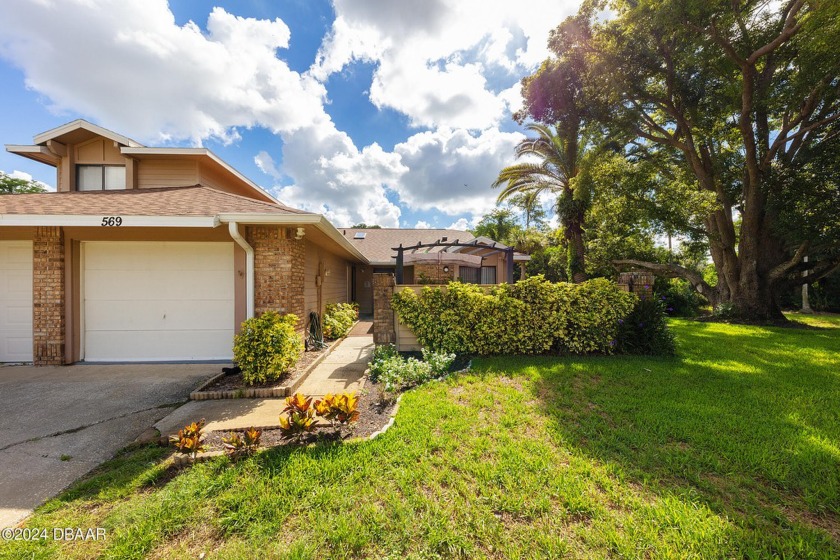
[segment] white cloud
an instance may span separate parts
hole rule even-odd
[[[227,141],[237,138],[236,127],[263,126],[275,132],[293,131],[325,120],[322,102],[326,94],[323,85],[309,76],[298,74],[276,56],[276,49],[289,48],[290,28],[281,20],[259,20],[235,16],[215,7],[208,17],[206,35],[193,21],[179,27],[165,0],[66,0],[59,2],[0,2],[0,54],[24,70],[27,86],[49,97],[55,111],[70,110],[88,115],[110,127],[148,141],[174,141],[187,139],[197,144],[204,138],[215,137]]]
[[[419,126],[482,129],[495,125],[503,118],[511,95],[498,93],[516,85],[521,77],[534,69],[548,54],[546,43],[549,31],[578,8],[580,0],[534,0],[526,9],[514,2],[475,0],[438,0],[418,3],[413,0],[335,0],[336,20],[310,73],[322,81],[355,59],[378,63],[370,93],[370,100],[379,107],[390,107],[407,115],[412,124]]]
[[[265,151],[261,151],[254,157],[254,161],[258,168],[264,173],[276,179],[280,179],[282,175],[273,158]]]
[[[470,229],[470,222],[465,218],[460,218],[449,225],[447,229],[463,230],[465,231]]]
[[[416,229],[431,229],[432,227],[433,226],[429,223],[423,220],[418,220],[414,227]]]
[[[386,152],[376,143],[358,150],[346,134],[337,130],[330,122],[318,127],[312,127],[287,135],[283,150],[284,170],[295,179],[295,184],[277,189],[277,196],[286,203],[308,210],[323,213],[338,226],[348,226],[357,221],[389,227],[399,227],[400,208],[387,198],[386,186],[393,184],[406,172],[398,154]]]
[[[407,171],[394,188],[399,194],[401,200],[411,208],[421,210],[437,209],[449,215],[456,215],[465,213],[484,214],[494,207],[497,193],[490,188],[500,169],[512,162],[514,146],[525,136],[518,133],[505,133],[492,129],[473,135],[464,130],[442,130],[420,133],[394,147]]]

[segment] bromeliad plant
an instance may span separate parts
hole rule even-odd
[[[316,411],[312,403],[312,397],[308,398],[298,392],[285,399],[286,406],[283,410],[279,419],[280,429],[286,439],[297,439],[298,443],[301,443],[306,435],[314,431],[316,422],[315,415]]]
[[[315,402],[315,410],[318,415],[328,420],[337,433],[344,427],[358,420],[359,414],[357,409],[358,403],[358,399],[355,393],[343,393],[335,395],[328,394],[322,399]]]
[[[250,427],[241,434],[234,432],[230,432],[228,437],[221,438],[225,452],[232,456],[249,455],[255,452],[259,446],[262,432],[254,427]]]
[[[179,453],[189,455],[194,461],[198,453],[205,450],[203,429],[206,421],[202,418],[200,421],[189,424],[180,430],[177,435],[170,436],[170,442],[174,444]]]

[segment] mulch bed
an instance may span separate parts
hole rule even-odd
[[[281,378],[251,385],[245,384],[241,373],[235,373],[223,376],[201,390],[204,391],[236,391],[242,389],[270,389],[277,388],[289,385],[299,378],[313,362],[326,352],[337,341],[325,341],[327,347],[320,349],[314,349],[303,352],[300,359],[292,370]]]
[[[357,422],[337,436],[334,429],[327,423],[322,424],[304,440],[305,444],[321,441],[331,441],[355,437],[366,438],[382,429],[387,424],[397,402],[381,403],[376,385],[367,380],[364,388],[359,394],[358,410],[360,414]],[[264,429],[261,438],[261,448],[275,447],[282,445],[297,445],[283,438],[282,433],[279,429]],[[230,430],[207,432],[205,443],[208,451],[223,451],[222,438],[228,436]],[[282,401],[278,401],[278,418],[283,406]],[[239,432],[243,430],[232,430]]]

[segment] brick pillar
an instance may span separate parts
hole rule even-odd
[[[299,317],[298,330],[303,331],[306,323],[304,299],[304,280],[305,242],[294,238],[294,230],[286,227],[266,226],[253,226],[246,229],[246,238],[254,250],[255,284],[255,315],[272,309],[281,313],[293,313]]]
[[[391,303],[391,299],[394,293],[396,283],[394,274],[388,273],[375,273],[373,276],[373,299],[374,317],[373,321],[374,335],[374,342],[377,345],[388,344],[396,344],[395,318]]]
[[[653,293],[653,288],[655,277],[652,273],[642,272],[624,272],[619,274],[618,287],[622,290],[637,294],[640,298],[652,297]]]
[[[63,365],[65,361],[65,269],[63,232],[60,227],[36,227],[33,243],[33,364],[38,365]]]

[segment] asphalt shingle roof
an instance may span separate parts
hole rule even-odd
[[[476,238],[472,234],[466,231],[447,229],[403,229],[393,228],[371,229],[339,228],[346,238],[373,264],[395,264],[393,248],[401,245],[406,246],[415,245],[419,242],[424,244],[433,243],[446,237],[448,242],[453,242],[457,239],[462,242],[469,242]],[[362,232],[366,234],[364,239],[354,239],[356,232]],[[445,247],[431,249],[431,253],[445,249]]]
[[[260,201],[200,185],[186,187],[175,187],[123,190],[0,195],[0,214],[53,215],[123,215],[155,216],[213,216],[224,213],[289,214],[305,214],[309,213],[282,205]]]

